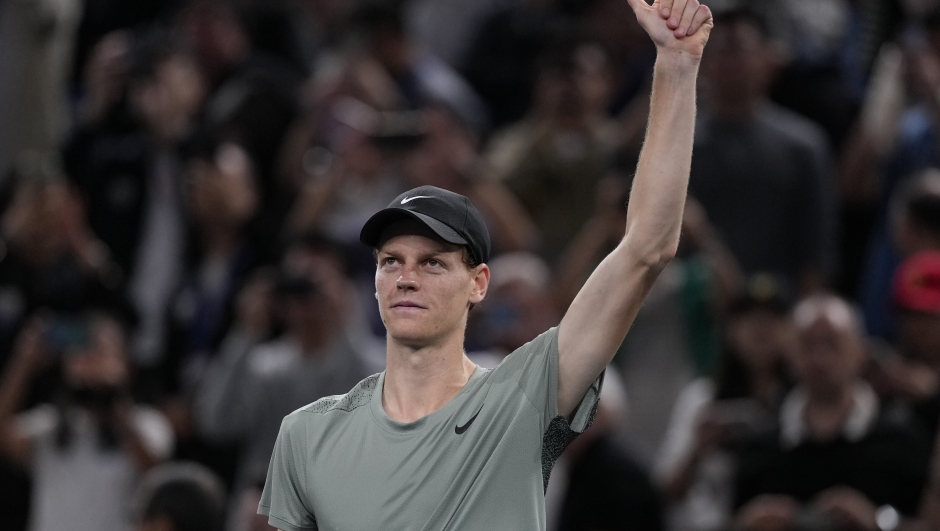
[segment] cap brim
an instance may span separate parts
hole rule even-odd
[[[394,222],[402,219],[411,218],[420,222],[445,241],[451,243],[459,245],[469,245],[467,240],[447,225],[427,215],[399,208],[386,208],[373,215],[364,225],[360,233],[360,241],[364,244],[374,248],[378,248],[383,231]]]

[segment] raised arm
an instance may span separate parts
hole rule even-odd
[[[690,169],[695,117],[696,79],[702,53],[713,23],[709,9],[697,0],[656,0],[651,7],[642,0],[629,0],[638,20],[657,46],[648,127],[629,201],[625,235],[617,247],[595,270],[571,304],[559,327],[559,364],[558,405],[560,414],[567,416],[573,411],[590,385],[610,361],[623,340],[652,284],[677,249]]]

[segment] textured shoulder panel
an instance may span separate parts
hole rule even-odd
[[[336,395],[324,397],[303,408],[303,411],[323,414],[335,410],[350,412],[359,407],[368,403],[376,386],[380,374],[374,374],[361,381],[348,392],[343,395]]]

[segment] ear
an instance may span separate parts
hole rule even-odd
[[[473,286],[470,296],[469,302],[476,304],[480,303],[485,298],[490,280],[490,272],[489,267],[485,264],[480,264],[471,271]]]

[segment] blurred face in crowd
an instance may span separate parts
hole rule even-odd
[[[579,47],[573,52],[572,64],[567,66],[556,65],[545,68],[538,74],[535,90],[535,105],[537,113],[563,127],[577,129],[584,127],[586,119],[602,116],[606,109],[612,88],[612,82],[607,53],[597,44],[587,44]]]
[[[900,342],[901,348],[905,355],[934,368],[940,368],[940,314],[921,312],[907,311],[901,313],[899,317],[900,333]]]
[[[404,167],[410,186],[432,185],[451,190],[458,191],[466,187],[474,169],[473,165],[477,162],[478,156],[473,138],[447,110],[431,108],[424,113],[426,130],[424,137],[420,144],[407,155]]]
[[[864,361],[864,353],[860,325],[851,308],[841,299],[820,296],[808,299],[799,304],[794,312],[794,320],[799,336],[799,346],[790,359],[795,378],[813,395],[824,396],[842,392],[858,378]]]
[[[281,269],[292,278],[305,280],[310,289],[297,290],[281,295],[280,306],[283,319],[288,330],[291,334],[312,345],[317,344],[332,337],[342,329],[351,309],[350,305],[354,295],[350,283],[339,260],[327,252],[299,246],[287,251]]]
[[[421,223],[411,220],[403,220],[388,227],[385,231],[376,255],[377,265],[375,284],[380,313],[389,335],[400,343],[417,348],[438,342],[465,328],[469,305],[482,302],[489,279],[489,269],[485,264],[469,269],[464,248],[443,241]]]
[[[736,314],[729,320],[728,333],[733,351],[750,370],[765,370],[777,364],[792,350],[794,343],[794,332],[792,323],[787,315],[769,308],[758,307]]]
[[[550,296],[544,291],[531,283],[520,280],[516,280],[499,285],[487,299],[481,315],[486,322],[484,333],[492,344],[507,352],[512,352],[559,321]]]
[[[156,67],[151,77],[134,83],[131,89],[131,100],[136,111],[144,121],[152,135],[162,142],[170,143],[181,139],[190,130],[204,100],[206,93],[205,83],[201,73],[192,59],[185,55],[177,54],[165,58]]]
[[[238,229],[250,220],[258,207],[258,196],[255,185],[251,162],[243,150],[233,144],[226,144],[219,148],[213,161],[195,159],[189,163],[189,205],[190,211],[200,227],[205,231],[216,229]]]
[[[709,45],[703,57],[701,69],[704,92],[714,112],[720,114],[724,112],[738,112],[748,110],[765,96],[768,90],[779,59],[773,51],[757,23],[743,17],[730,19],[721,24],[716,24],[709,39]]]

